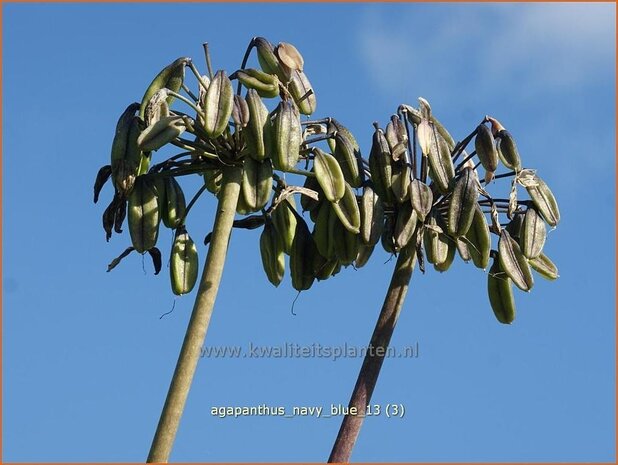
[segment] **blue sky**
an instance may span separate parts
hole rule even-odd
[[[615,461],[615,6],[611,4],[267,4],[108,4],[78,5],[4,4],[3,9],[3,456],[4,461],[142,461],[146,457],[195,296],[173,299],[166,271],[153,277],[149,261],[133,254],[111,273],[105,273],[107,263],[128,245],[128,233],[106,243],[99,219],[111,192],[107,186],[100,205],[92,205],[92,182],[99,167],[107,163],[116,118],[129,102],[139,100],[154,74],[178,56],[192,56],[203,70],[202,42],[209,41],[215,67],[235,71],[252,35],[294,43],[305,57],[305,69],[318,95],[318,116],[334,116],[353,131],[367,157],[374,120],[384,124],[400,103],[415,104],[423,95],[457,139],[466,136],[486,113],[499,118],[516,138],[525,166],[537,168],[559,200],[563,221],[549,236],[545,251],[559,266],[561,278],[551,283],[538,278],[531,294],[517,293],[518,319],[509,327],[497,324],[487,301],[485,273],[458,260],[448,273],[416,273],[392,343],[397,348],[419,343],[418,359],[386,359],[373,402],[404,404],[404,419],[370,418],[365,423],[352,459],[356,461]],[[347,403],[362,359],[201,359],[171,459],[177,461],[325,461],[340,424],[338,418],[213,418],[212,406],[324,406]],[[264,279],[259,256],[257,231],[234,231],[223,281],[206,342],[207,346],[307,344],[364,346],[369,338],[394,264],[381,249],[360,271],[348,270],[300,295],[293,316],[289,309],[296,294],[287,278],[277,290]],[[215,203],[207,198],[197,205],[187,227],[198,242],[210,229]],[[187,179],[183,185],[189,194],[199,187],[199,181]],[[166,231],[159,243],[166,255],[171,236]],[[175,304],[175,312],[159,320]]]

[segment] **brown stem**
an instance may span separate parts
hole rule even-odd
[[[362,425],[366,411],[379,376],[380,370],[405,299],[416,261],[416,233],[410,240],[409,244],[401,251],[377,322],[369,344],[370,348],[367,352],[349,403],[349,409],[355,408],[358,413],[354,415],[345,415],[328,461],[330,463],[337,463],[348,462]]]

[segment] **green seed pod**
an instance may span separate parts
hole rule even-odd
[[[360,148],[356,140],[350,131],[333,118],[328,124],[328,133],[335,133],[334,139],[329,139],[328,142],[332,142],[331,147],[334,156],[339,163],[343,172],[345,180],[354,188],[361,187],[363,178],[362,174],[362,164]]]
[[[505,324],[509,324],[513,322],[515,318],[515,305],[511,281],[507,275],[502,269],[498,259],[494,259],[493,263],[488,274],[488,293],[491,306],[494,313],[499,322]]]
[[[434,269],[442,273],[447,271],[450,267],[454,260],[455,254],[457,247],[455,242],[452,238],[448,238],[447,251],[446,258],[443,262],[434,264]]]
[[[396,249],[399,250],[403,249],[408,243],[412,237],[416,229],[418,218],[416,212],[412,207],[411,203],[407,202],[400,205],[397,212],[397,217],[393,233]]]
[[[298,291],[307,290],[312,286],[314,279],[313,265],[314,255],[317,251],[314,241],[304,220],[300,216],[297,220],[295,235],[290,254],[290,269],[292,284],[293,288]]]
[[[340,271],[341,265],[336,258],[328,260],[322,256],[317,252],[314,256],[313,268],[315,277],[318,281],[322,281],[327,279],[333,276]]]
[[[394,216],[389,214],[384,216],[384,225],[382,231],[381,240],[381,244],[383,248],[387,253],[392,254],[396,253],[396,248],[393,233],[394,232],[395,220]]]
[[[448,257],[449,239],[443,232],[439,232],[438,228],[442,228],[441,221],[438,221],[438,216],[437,212],[432,212],[429,217],[424,230],[424,244],[427,261],[433,264],[439,264],[445,262]]]
[[[274,98],[279,96],[280,89],[279,88],[280,82],[276,74],[270,74],[254,69],[245,69],[243,70],[238,70],[230,76],[230,79],[238,79],[239,82],[248,89],[255,89],[261,98]]]
[[[546,231],[545,224],[543,220],[534,208],[528,208],[524,216],[519,242],[523,255],[530,259],[536,258],[541,254],[546,238]]]
[[[330,232],[331,216],[334,220],[339,221],[332,209],[330,202],[322,202],[318,209],[318,213],[314,224],[314,228],[312,233],[318,252],[327,259],[331,259],[335,258],[334,242]]]
[[[299,115],[295,106],[289,101],[281,101],[274,112],[273,131],[273,150],[272,157],[274,168],[283,171],[287,171],[294,168],[300,159],[301,129]]]
[[[374,250],[375,245],[370,245],[360,244],[358,251],[357,257],[354,261],[354,268],[358,269],[364,266],[369,260]]]
[[[211,138],[215,138],[223,134],[228,126],[228,123],[233,111],[234,94],[232,84],[224,70],[218,70],[213,78],[206,93],[204,108],[204,129],[207,135]]]
[[[502,230],[498,246],[500,265],[501,267],[517,287],[524,291],[530,291],[534,283],[529,264],[516,241],[514,241],[506,230]]]
[[[303,211],[310,211],[308,212],[316,211],[319,206],[324,198],[324,194],[316,178],[315,177],[307,176],[304,183],[303,187],[314,191],[318,193],[319,200],[315,200],[315,199],[306,195],[301,195],[300,203]]]
[[[170,273],[172,290],[175,295],[182,295],[191,292],[197,280],[199,264],[197,249],[195,244],[184,228],[180,227],[176,232],[170,260]]]
[[[283,244],[284,252],[289,255],[293,241],[297,222],[295,212],[296,210],[294,196],[289,196],[279,204],[272,212],[271,217],[273,225],[279,236]]]
[[[556,227],[560,220],[560,214],[557,202],[552,192],[544,181],[539,177],[535,175],[534,178],[534,185],[531,184],[525,187],[532,200],[536,208],[548,225]]]
[[[276,74],[282,82],[287,83],[288,79],[277,56],[275,54],[273,45],[267,40],[261,37],[257,37],[253,39],[253,43],[256,48],[257,52],[258,61],[263,71],[268,74]]]
[[[361,221],[359,208],[355,193],[354,192],[349,184],[345,183],[345,193],[343,197],[340,201],[332,203],[331,204],[336,214],[346,229],[355,234],[359,234]]]
[[[335,256],[343,266],[347,266],[353,263],[358,253],[359,246],[358,235],[349,231],[341,222],[336,215],[331,213],[329,217],[329,224],[328,233]]]
[[[179,227],[184,218],[186,210],[186,206],[185,197],[181,187],[174,177],[169,176],[162,179],[163,187],[163,192],[159,194],[159,203],[161,210],[161,214],[162,220],[165,226],[173,229]]]
[[[140,117],[144,119],[146,108],[152,96],[160,90],[166,88],[178,93],[182,86],[184,80],[185,68],[191,61],[191,59],[187,57],[180,57],[162,70],[153,80],[147,89],[142,99],[140,107]],[[167,101],[168,105],[171,104],[174,98],[170,96]]]
[[[482,165],[488,173],[494,173],[498,166],[498,154],[496,150],[494,138],[490,129],[484,124],[480,124],[477,129],[477,134],[475,140],[475,147],[476,153]]]
[[[478,198],[477,181],[476,175],[473,169],[467,167],[463,169],[461,176],[457,179],[449,205],[448,220],[448,231],[451,236],[456,237],[462,236],[466,234],[472,223]]]
[[[559,277],[558,270],[556,266],[545,254],[541,253],[540,255],[528,261],[529,265],[538,273],[544,278],[548,280],[554,280]]]
[[[393,203],[392,182],[392,159],[389,147],[383,131],[377,127],[373,136],[372,145],[369,160],[369,164],[372,182],[375,190],[385,203]]]
[[[181,116],[168,116],[160,119],[148,127],[142,132],[137,140],[138,148],[144,152],[156,151],[182,134],[186,129],[186,124]]]
[[[486,269],[489,263],[491,244],[491,240],[489,228],[486,222],[485,217],[480,207],[477,203],[474,209],[474,216],[470,227],[465,235],[465,240],[468,246],[469,253],[475,266],[482,269]]]
[[[316,96],[310,82],[309,81],[304,72],[296,70],[291,72],[291,79],[288,85],[288,90],[298,108],[300,113],[306,115],[310,115],[315,112],[317,104]]]
[[[512,218],[506,226],[505,228],[509,233],[513,239],[520,240],[521,236],[521,231],[523,226],[524,214],[520,212],[514,213]]]
[[[456,245],[457,251],[462,260],[466,262],[470,261],[472,259],[467,242],[465,242],[465,237],[464,239],[460,238],[457,238],[456,243]]]
[[[241,189],[244,202],[249,212],[253,212],[261,210],[269,201],[272,189],[272,180],[273,172],[270,160],[266,160],[262,162],[257,161],[250,157],[245,158]]]
[[[429,166],[431,170],[431,178],[442,193],[447,193],[449,189],[451,180],[454,178],[455,174],[454,167],[450,153],[450,150],[447,143],[437,132],[433,132],[433,136],[428,156]]]
[[[374,246],[380,239],[383,226],[384,208],[381,199],[369,185],[364,187],[360,205],[361,223],[361,240],[364,244]]]
[[[250,89],[247,93],[246,99],[249,110],[249,121],[247,126],[243,133],[249,155],[257,161],[262,161],[270,155],[271,145],[271,134],[272,128],[267,109],[262,100],[254,89]]]
[[[130,234],[133,246],[138,253],[143,253],[155,246],[158,238],[160,215],[158,200],[154,187],[149,181],[140,176],[136,180],[128,199],[128,221]]]
[[[340,166],[336,159],[331,155],[324,152],[318,148],[314,148],[314,169],[318,182],[321,186],[327,200],[331,202],[337,202],[342,198],[345,193],[345,187],[346,183]]]
[[[411,181],[410,188],[410,197],[411,203],[418,216],[421,221],[424,221],[431,210],[433,203],[433,194],[430,188],[420,180],[416,179]]]
[[[260,237],[260,250],[263,267],[269,281],[276,287],[282,282],[285,269],[285,262],[283,244],[278,234],[270,223],[266,223]]]
[[[208,191],[217,196],[221,188],[223,176],[223,171],[220,169],[211,169],[203,172],[204,181],[206,185]]]
[[[521,161],[517,147],[513,138],[509,132],[505,130],[501,130],[496,134],[497,146],[497,152],[503,164],[510,169],[517,171],[522,170]]]

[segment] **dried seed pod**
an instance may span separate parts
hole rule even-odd
[[[158,188],[158,194],[162,220],[165,226],[173,229],[179,227],[184,219],[186,211],[186,203],[184,194],[181,187],[174,177],[169,176],[161,179],[162,190]]]
[[[281,101],[274,112],[273,131],[273,150],[272,157],[274,168],[283,171],[287,171],[294,168],[300,157],[301,129],[300,121],[298,112],[295,106],[289,101]]]
[[[244,162],[244,166],[241,187],[241,191],[245,206],[248,212],[253,212],[261,210],[269,201],[272,189],[272,180],[273,172],[270,160],[264,160],[263,162],[257,161],[250,157],[246,157]]]
[[[331,202],[337,202],[344,197],[346,183],[340,166],[336,159],[331,155],[324,152],[318,148],[314,148],[314,169],[316,177],[322,189],[327,200]]]
[[[146,106],[144,118],[146,125],[149,126],[160,119],[164,117],[170,116],[169,106],[167,102],[169,95],[168,89],[164,88],[156,92],[151,98]]]
[[[465,235],[471,226],[474,217],[475,205],[477,205],[478,195],[477,185],[478,181],[473,169],[467,167],[462,170],[461,176],[457,179],[449,205],[448,218],[448,231],[451,236],[456,237]]]
[[[137,140],[138,148],[144,152],[156,151],[182,134],[187,128],[186,123],[182,116],[168,116],[160,119],[148,127],[142,132]]]
[[[300,201],[301,207],[303,211],[307,211],[311,212],[316,211],[319,206],[324,198],[324,194],[316,178],[315,177],[307,176],[304,183],[303,188],[309,189],[318,193],[319,201],[313,198],[306,195],[302,195]]]
[[[238,79],[239,82],[248,89],[253,89],[263,98],[274,98],[279,96],[280,88],[279,90],[280,81],[276,74],[269,74],[259,70],[249,68],[236,71],[230,77],[230,79]]]
[[[272,128],[267,109],[256,90],[250,89],[247,93],[246,101],[249,109],[249,122],[243,134],[249,155],[257,161],[262,161],[270,155],[271,145],[271,134]]]
[[[198,255],[196,245],[183,227],[181,227],[176,232],[170,260],[170,273],[172,290],[175,295],[182,295],[191,292],[197,280],[199,263]]]
[[[530,259],[536,258],[541,254],[546,238],[546,228],[543,220],[534,208],[528,208],[524,216],[519,242],[523,255]]]
[[[207,135],[212,138],[216,138],[224,133],[226,129],[233,110],[234,94],[232,83],[224,70],[218,70],[215,74],[210,84],[205,98],[205,102],[203,110],[204,114],[204,129]]]
[[[116,190],[123,195],[127,195],[132,188],[139,166],[141,159],[141,153],[137,147],[137,139],[141,130],[139,117],[134,116],[139,107],[139,103],[133,103],[128,106],[118,120],[111,150],[111,174],[112,182]]]
[[[364,244],[373,246],[378,242],[381,236],[383,226],[384,208],[381,199],[369,185],[364,187],[360,205],[361,225],[360,232],[361,236],[361,240]]]
[[[442,193],[448,192],[451,180],[454,178],[455,174],[454,167],[450,153],[450,150],[447,143],[440,134],[433,130],[433,137],[431,139],[431,144],[428,156],[429,165],[431,173],[431,178]]]
[[[418,219],[416,212],[410,203],[406,202],[398,207],[397,216],[393,233],[396,249],[399,250],[403,249],[408,243],[416,230]]]
[[[107,181],[110,177],[112,173],[111,165],[105,165],[98,171],[95,182],[94,187],[94,203],[96,204],[98,201],[100,193],[103,187]]]
[[[362,164],[360,148],[355,138],[349,130],[336,120],[331,119],[328,126],[328,132],[335,134],[333,139],[327,140],[332,143],[331,148],[334,156],[340,164],[345,179],[352,187],[357,188],[362,185]]]
[[[286,66],[292,70],[303,71],[304,62],[303,58],[299,51],[292,44],[288,43],[282,42],[275,48],[275,53],[281,62]]]
[[[558,270],[556,266],[545,254],[541,253],[540,255],[532,259],[528,260],[529,265],[538,273],[544,278],[548,280],[554,280],[559,277]]]
[[[145,178],[140,175],[136,180],[128,199],[128,221],[130,234],[133,246],[138,253],[143,253],[156,245],[159,230],[160,212],[156,192],[152,184]]]
[[[474,216],[470,227],[465,235],[465,239],[468,245],[468,250],[475,266],[484,270],[488,265],[490,256],[491,244],[490,232],[483,213],[477,202],[474,209]]]
[[[233,103],[232,117],[237,131],[247,126],[250,118],[249,109],[248,105],[245,99],[240,95],[233,95],[234,105]]]
[[[331,204],[337,216],[347,230],[355,234],[359,234],[361,221],[359,208],[355,193],[354,192],[349,184],[345,183],[345,193],[343,197],[340,201],[332,203]]]
[[[475,140],[475,147],[476,153],[482,165],[491,176],[490,180],[493,179],[493,174],[496,170],[498,166],[498,154],[495,145],[494,138],[490,129],[484,124],[480,124],[477,129],[477,134]]]
[[[313,264],[314,256],[317,251],[313,238],[303,218],[298,216],[295,235],[290,254],[290,269],[292,284],[293,288],[298,291],[307,290],[311,287],[315,278],[313,268]]]
[[[263,268],[269,281],[276,287],[282,282],[285,269],[285,262],[283,244],[278,233],[277,233],[271,223],[266,223],[260,237],[260,250]]]
[[[385,134],[391,153],[393,161],[399,161],[406,153],[408,140],[406,130],[398,116],[393,115],[390,122],[387,124]]]
[[[410,193],[411,177],[411,167],[402,159],[397,161],[393,160],[392,165],[392,171],[391,186],[394,198],[399,203],[408,203]]]
[[[434,136],[433,129],[431,125],[427,119],[423,119],[417,127],[417,136],[421,150],[423,155],[428,156],[434,143]]]
[[[557,202],[552,192],[544,181],[538,176],[534,175],[533,181],[525,186],[527,191],[538,211],[549,226],[555,227],[560,222],[560,214]]]
[[[147,105],[155,93],[162,89],[166,88],[178,93],[182,86],[184,80],[185,68],[191,61],[191,59],[187,57],[180,57],[162,70],[153,80],[147,89],[142,99],[140,107],[140,117],[144,118]],[[169,96],[167,101],[168,105],[172,103],[173,97]]]
[[[507,131],[503,129],[496,133],[497,152],[502,163],[508,168],[516,171],[520,171],[522,167],[521,165],[521,161],[517,147],[511,134]]]
[[[288,85],[288,90],[298,108],[300,113],[306,115],[310,115],[315,112],[317,104],[316,96],[311,84],[304,72],[300,71],[291,71],[291,78]]]
[[[289,254],[290,252],[294,237],[296,225],[296,210],[294,196],[287,196],[272,212],[271,217],[273,225],[279,236],[283,244],[283,249],[286,254]]]
[[[392,159],[389,146],[382,129],[376,127],[373,137],[371,150],[369,158],[369,164],[373,185],[376,192],[382,199],[386,203],[392,203],[393,199],[392,186]]]
[[[502,230],[498,244],[499,257],[500,261],[500,265],[505,272],[517,287],[524,291],[530,291],[534,283],[530,267],[517,242],[513,240],[506,230]]]
[[[515,305],[512,287],[511,280],[503,270],[500,265],[500,261],[496,257],[488,274],[488,293],[491,307],[498,321],[504,324],[509,324],[513,322],[515,318]]]
[[[413,179],[410,184],[410,197],[411,203],[418,216],[421,221],[424,221],[431,210],[433,203],[433,194],[431,190],[428,186],[418,179]]]
[[[433,264],[439,264],[445,262],[448,257],[449,239],[444,233],[441,224],[443,222],[438,220],[438,213],[434,211],[429,215],[424,231],[424,244],[427,261]]]

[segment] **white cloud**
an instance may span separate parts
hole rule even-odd
[[[561,91],[576,85],[594,85],[600,75],[606,78],[615,68],[615,6],[611,4],[583,4],[510,4],[465,6],[442,4],[421,7],[413,4],[403,15],[389,6],[373,6],[366,9],[358,29],[362,52],[377,85],[388,94],[399,92],[413,82],[422,87],[438,82],[443,86],[450,84],[493,91],[499,89],[504,82],[517,82],[518,93],[530,96],[538,92]]]

